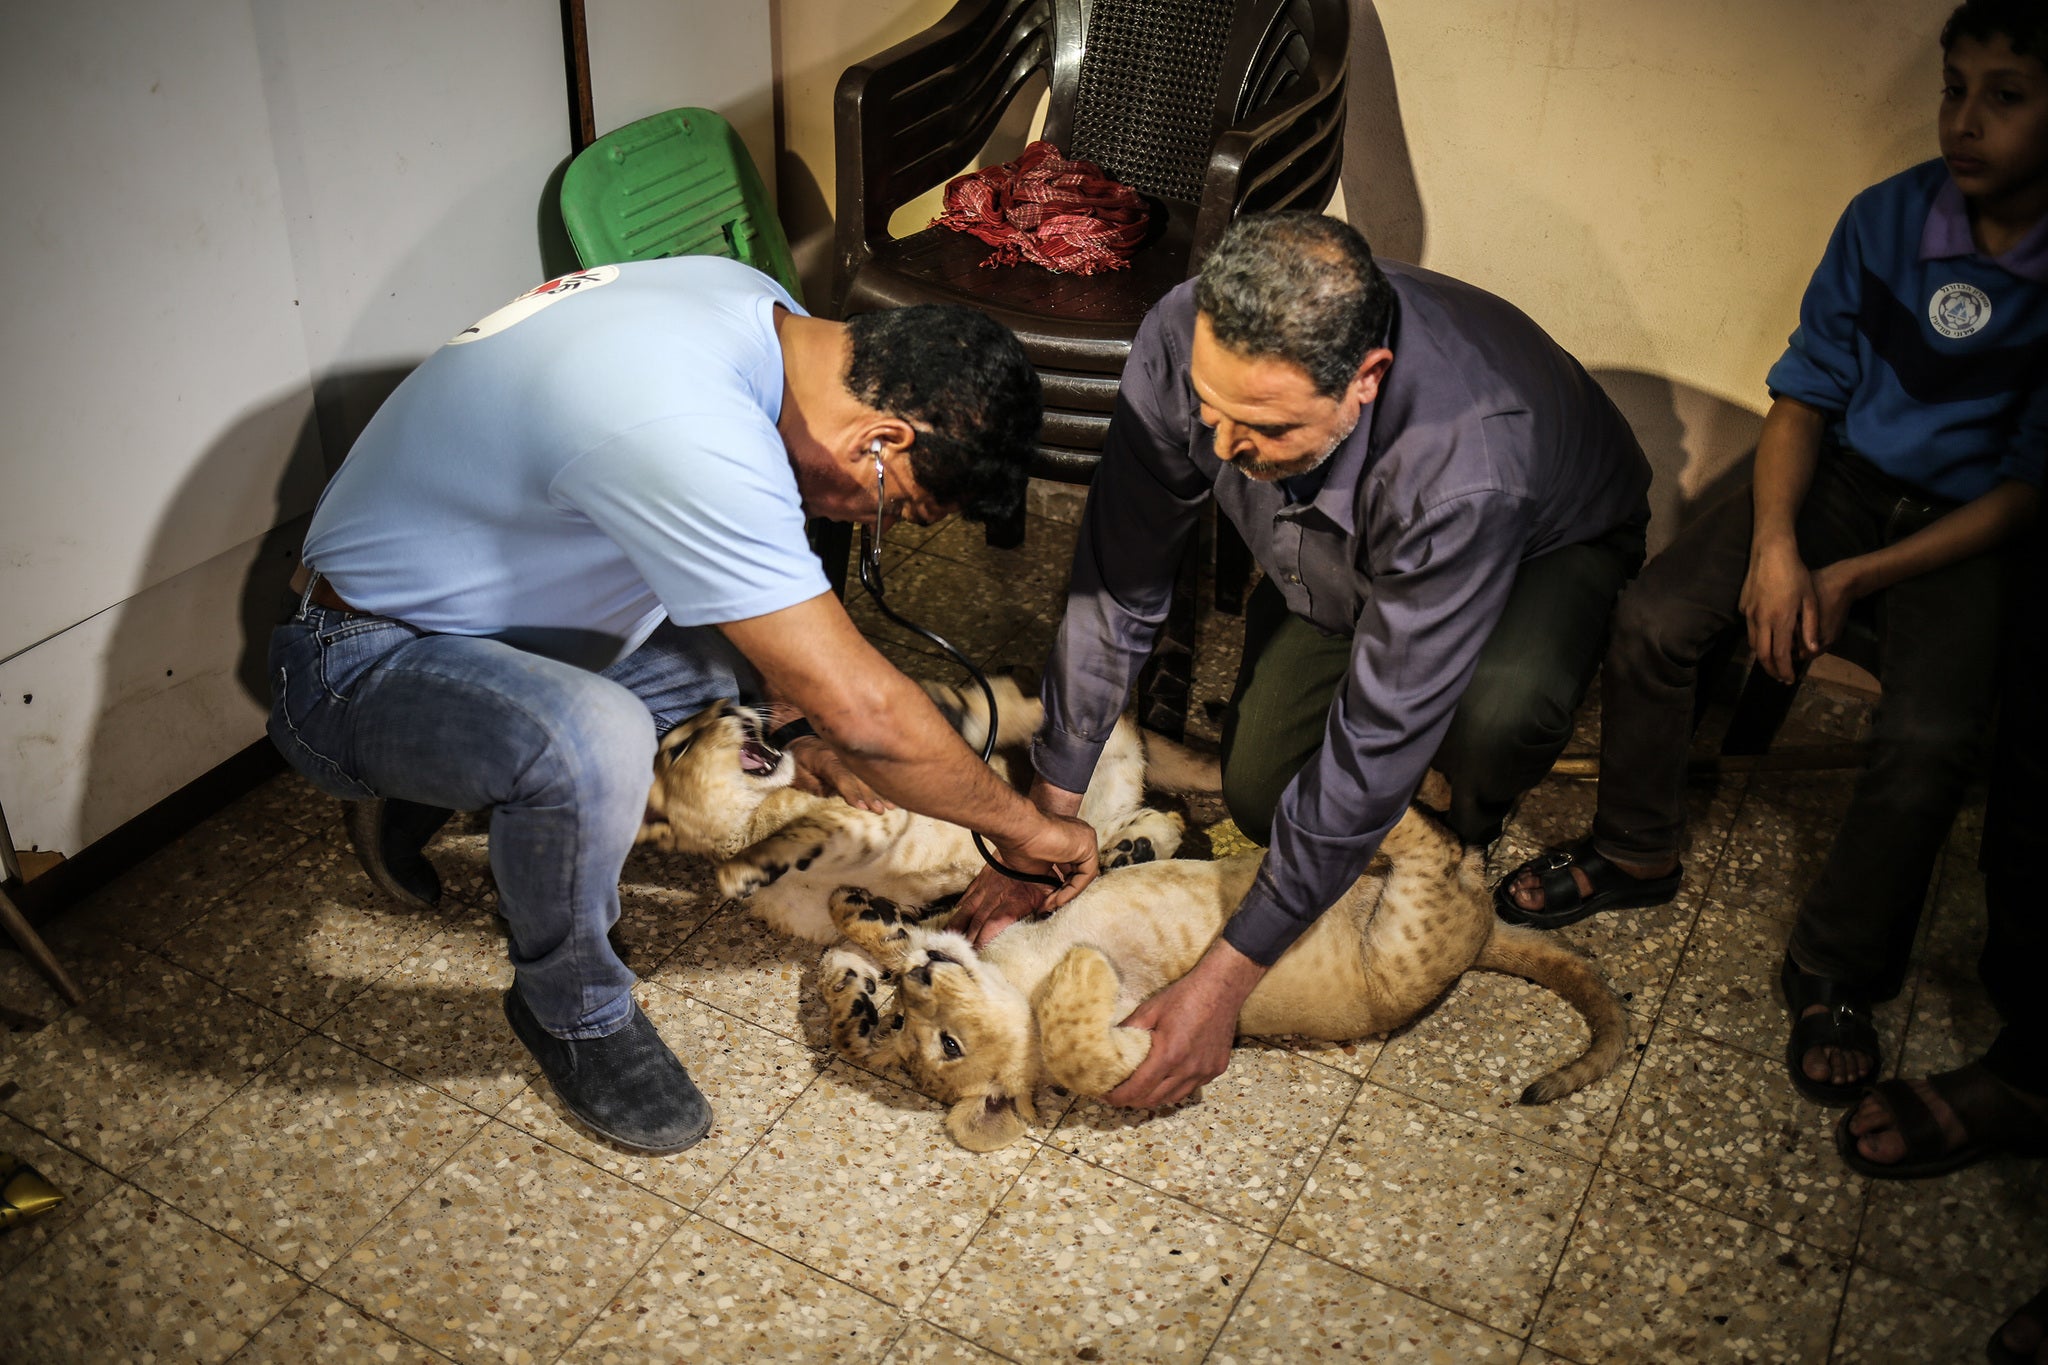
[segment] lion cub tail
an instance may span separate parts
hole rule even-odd
[[[1559,994],[1586,1020],[1592,1039],[1579,1058],[1535,1080],[1519,1096],[1522,1104],[1545,1104],[1573,1093],[1608,1075],[1619,1061],[1628,1039],[1627,1016],[1614,992],[1585,959],[1551,935],[1536,930],[1497,923],[1474,965],[1480,968],[1520,976]]]
[[[1151,1035],[1143,1030],[1117,1027],[1116,1002],[1120,985],[1114,967],[1100,950],[1079,944],[1066,952],[1034,993],[1033,1006],[1039,1028],[1041,1053],[1046,1078],[1074,1093],[1097,1098],[1114,1088],[1138,1068],[1150,1050]]]
[[[1198,752],[1181,743],[1144,730],[1141,735],[1146,764],[1144,782],[1145,788],[1176,794],[1221,792],[1220,759],[1215,756]]]

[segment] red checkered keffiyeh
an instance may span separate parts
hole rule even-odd
[[[1055,272],[1087,274],[1128,267],[1130,253],[1144,237],[1149,217],[1138,193],[1108,177],[1095,162],[1064,158],[1050,141],[1033,141],[1015,161],[965,174],[949,182],[944,193],[944,211],[933,224],[968,232],[997,248],[982,264],[999,267],[1028,261]]]

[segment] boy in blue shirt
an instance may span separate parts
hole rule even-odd
[[[1691,524],[1622,597],[1605,666],[1601,789],[1591,836],[1515,869],[1495,892],[1502,917],[1549,928],[1600,910],[1668,902],[1679,886],[1684,772],[1698,662],[1716,636],[1744,624],[1760,667],[1785,682],[1836,639],[1853,603],[1875,599],[1884,687],[1867,761],[1824,870],[1796,918],[1781,976],[1794,1021],[1786,1059],[1793,1084],[1821,1103],[1854,1104],[1883,1069],[1870,1007],[1899,992],[1929,878],[1967,783],[1982,767],[2000,633],[1998,549],[2034,521],[2048,440],[2048,12],[2036,0],[1968,0],[1945,26],[1940,156],[1863,191],[1845,211],[1801,305],[1799,326],[1768,380],[1773,399],[1759,442],[1752,486]],[[1843,1148],[1891,1174],[1929,1174],[1928,1165],[2037,1146],[2048,1137],[2048,1062],[2039,1046],[2006,1050],[2028,1072],[1979,1066],[1927,1083],[1895,1083],[1858,1112]],[[2048,1045],[2037,997],[2008,1011],[2008,1022]],[[1945,1136],[1905,1142],[1916,1105]]]

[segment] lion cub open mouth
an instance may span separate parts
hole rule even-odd
[[[827,944],[837,938],[826,899],[838,884],[857,883],[901,903],[928,906],[964,889],[983,865],[966,829],[905,811],[871,812],[794,788],[795,762],[765,739],[773,721],[766,709],[726,700],[677,725],[659,745],[639,839],[666,849],[718,857],[717,881],[722,895],[746,901],[753,912],[782,932]],[[1146,805],[1146,790],[1215,791],[1221,782],[1215,761],[1141,732],[1126,718],[1112,732],[1079,815],[1099,832],[1105,866],[1173,855],[1184,831],[1181,816]],[[1006,776],[1030,772],[1022,750],[1043,719],[1042,705],[1010,679],[996,678],[1000,730],[993,765]],[[926,692],[972,747],[978,748],[987,732],[987,706],[979,691],[925,683]]]
[[[1262,852],[1214,862],[1157,861],[1106,872],[1071,904],[1046,919],[1017,924],[978,953],[962,935],[921,923],[918,910],[848,885],[830,894],[831,919],[849,943],[826,951],[819,970],[837,1050],[860,1065],[899,1066],[922,1092],[949,1105],[947,1130],[963,1147],[984,1152],[1012,1142],[1036,1116],[1035,1095],[1044,1083],[1098,1098],[1126,1078],[1149,1052],[1150,1033],[1117,1026],[1138,1004],[1193,967],[1252,884]],[[1386,1032],[1418,1016],[1466,970],[1476,968],[1522,976],[1560,994],[1586,1019],[1592,1038],[1581,1056],[1535,1080],[1520,1096],[1523,1103],[1549,1103],[1610,1073],[1627,1043],[1626,1017],[1617,998],[1586,961],[1553,937],[1498,921],[1481,875],[1480,858],[1428,814],[1412,808],[1381,845],[1383,857],[1284,954],[1248,999],[1237,1023],[1240,1035],[1294,1034],[1343,1041]]]

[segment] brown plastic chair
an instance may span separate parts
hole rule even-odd
[[[1099,451],[1133,332],[1153,302],[1190,275],[1237,213],[1248,210],[1326,207],[1337,183],[1341,160],[1349,13],[1343,0],[964,0],[932,28],[843,73],[836,94],[838,133],[835,305],[839,316],[920,302],[957,301],[979,306],[1016,331],[1046,384],[1047,414],[1038,475],[1086,482]],[[1069,155],[1092,160],[1154,202],[1155,227],[1127,270],[1085,276],[1056,274],[1032,265],[983,269],[990,247],[971,235],[936,227],[891,240],[886,226],[897,208],[969,167],[1011,99],[1041,70],[1049,74],[1051,93],[1043,136]]]
[[[1193,272],[1239,212],[1326,207],[1341,170],[1349,25],[1348,0],[962,0],[933,27],[844,72],[837,89],[837,187],[835,309],[839,316],[923,302],[964,302],[983,309],[1015,331],[1042,379],[1046,411],[1034,476],[1085,483],[1093,474],[1135,330],[1152,304]],[[971,235],[935,227],[893,240],[887,226],[895,210],[970,166],[1012,101],[1043,72],[1051,88],[1043,136],[1069,155],[1091,160],[1150,200],[1154,225],[1127,269],[1088,276],[1057,274],[1032,265],[983,269],[990,247]],[[1234,609],[1250,566],[1241,544],[1219,527],[1218,599]],[[1186,592],[1163,649],[1185,715],[1185,668],[1169,658],[1192,640],[1193,594]],[[990,529],[992,544],[1017,543],[1018,527]],[[1177,703],[1156,687],[1169,730]]]

